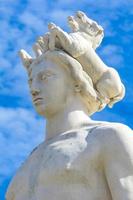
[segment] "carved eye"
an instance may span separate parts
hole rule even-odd
[[[52,75],[51,72],[47,72],[46,75],[48,77],[50,77]]]
[[[41,80],[46,80],[47,78],[47,76],[43,74],[41,77]]]

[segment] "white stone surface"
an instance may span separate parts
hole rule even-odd
[[[103,102],[100,98],[101,97],[94,86],[94,80],[79,62],[71,56],[64,52],[58,49],[53,51],[49,50],[53,41],[53,48],[57,42],[58,46],[60,43],[58,39],[54,42],[53,30],[53,33],[46,34],[44,38],[40,37],[33,48],[37,57],[33,58],[22,49],[20,55],[23,63],[27,70],[29,78],[29,84],[33,102],[35,108],[38,113],[46,118],[46,141],[41,144],[32,152],[13,178],[9,186],[6,196],[7,200],[93,200],[133,200],[133,133],[131,129],[123,124],[104,122],[92,121],[88,116],[100,109]],[[69,21],[75,20],[71,24],[73,31],[77,31],[78,26],[78,22],[77,18],[69,17]],[[48,28],[52,29],[51,27],[56,25],[50,24]],[[100,27],[96,23],[93,27]],[[117,86],[117,80],[113,79],[116,84]],[[109,102],[104,102],[104,106]],[[99,30],[103,31],[101,26]],[[77,16],[82,12],[78,12]]]

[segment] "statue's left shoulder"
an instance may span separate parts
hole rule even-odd
[[[119,123],[108,123],[100,127],[99,128],[100,133],[102,131],[104,137],[103,137],[105,141],[106,142],[110,142],[108,141],[112,142],[120,140],[121,142],[124,141],[122,142],[127,142],[128,137],[129,138],[132,138],[133,140],[133,132],[131,128],[126,125]]]
[[[101,145],[101,148],[105,150],[110,149],[112,149],[112,151],[117,150],[120,148],[124,150],[128,148],[128,149],[131,148],[133,154],[133,132],[131,128],[130,128],[126,125],[119,123],[103,123],[102,125],[98,126],[95,130],[95,134],[96,134],[99,141]]]
[[[123,124],[115,123],[110,123],[108,124],[107,124],[97,128],[96,130],[100,145],[100,155],[102,159],[102,164],[105,176],[112,195],[114,200],[115,199],[129,199],[129,200],[133,199],[133,195],[132,191],[133,185],[133,131],[127,126]]]

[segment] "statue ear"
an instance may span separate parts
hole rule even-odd
[[[33,61],[33,59],[26,51],[22,49],[22,50],[19,51],[19,55],[23,64],[26,68],[28,70]]]

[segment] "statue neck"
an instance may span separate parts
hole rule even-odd
[[[86,109],[80,98],[71,98],[73,99],[69,99],[69,103],[66,104],[63,110],[57,113],[49,118],[46,119],[46,140],[51,139],[49,138],[55,137],[55,136],[67,131],[79,128],[84,124],[89,123],[91,120],[88,116],[87,110]]]

